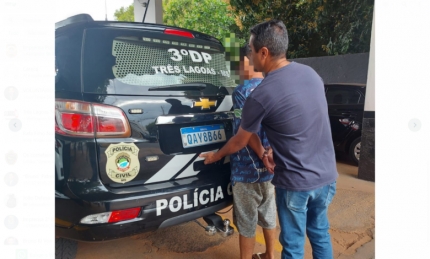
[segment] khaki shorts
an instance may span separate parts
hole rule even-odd
[[[268,229],[272,229],[276,227],[276,205],[274,193],[274,187],[270,181],[260,183],[248,183],[236,182],[233,187],[233,222],[237,228],[240,235],[250,238],[255,236],[257,224],[263,228]]]

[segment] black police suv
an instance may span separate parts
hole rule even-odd
[[[128,22],[94,21],[89,15],[81,14],[56,23],[55,36],[55,180],[55,194],[56,258],[66,258],[76,240],[87,241],[100,241],[124,237],[147,231],[178,224],[212,214],[232,204],[229,161],[227,159],[206,167],[198,154],[220,148],[232,135],[231,93],[234,83],[226,66],[225,53],[222,45],[216,38],[194,31],[161,25]]]
[[[325,87],[330,122],[334,146],[336,151],[344,152],[349,155],[350,160],[356,164],[359,162],[361,143],[361,132],[364,109],[365,94],[366,90],[365,85],[361,84],[326,84]]]

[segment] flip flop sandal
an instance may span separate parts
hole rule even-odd
[[[261,259],[261,256],[259,256],[263,254],[261,253],[255,253],[257,254],[253,254],[252,259]]]

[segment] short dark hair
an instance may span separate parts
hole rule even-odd
[[[257,52],[263,47],[267,48],[273,57],[281,57],[285,55],[288,49],[288,33],[285,25],[282,21],[278,20],[271,20],[269,21],[263,22],[252,27],[250,31],[254,35],[253,42],[252,41],[255,51]]]
[[[240,47],[240,61],[244,61],[244,57],[248,57],[249,59],[249,55],[251,50],[249,44],[245,44],[244,46]]]

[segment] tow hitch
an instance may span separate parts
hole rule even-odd
[[[203,217],[203,218],[208,225],[205,229],[207,235],[213,235],[217,232],[218,232],[224,237],[230,236],[234,233],[234,229],[230,225],[230,221],[229,219],[225,219],[223,220],[220,215],[214,214],[213,214]]]

